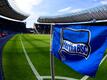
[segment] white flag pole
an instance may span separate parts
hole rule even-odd
[[[54,55],[52,54],[51,53],[52,39],[52,35],[53,29],[53,24],[51,24],[50,35],[50,68],[51,76],[51,80],[55,80],[55,76],[54,63]]]

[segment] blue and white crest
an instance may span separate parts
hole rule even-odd
[[[77,30],[70,28],[62,28],[60,41],[61,43],[60,42],[61,46],[59,52],[59,54],[61,58],[61,60],[65,60],[65,55],[63,54],[70,55],[68,56],[73,55],[77,55],[83,57],[85,57],[87,59],[88,58],[91,51],[90,43],[90,39],[91,35],[89,30],[85,29],[80,29],[78,30],[77,28]]]

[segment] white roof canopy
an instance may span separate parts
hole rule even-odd
[[[107,20],[107,5],[102,5],[104,6],[101,6],[93,8],[86,10],[85,10],[78,12],[69,14],[56,16],[50,17],[44,17],[46,16],[42,17],[39,17],[38,22],[43,23],[70,23],[79,22],[83,22],[95,20]]]
[[[15,3],[14,0],[0,0],[0,15],[10,18],[17,20],[23,20],[27,18],[28,16],[28,15],[20,11],[15,5]],[[13,6],[10,4],[14,4]]]

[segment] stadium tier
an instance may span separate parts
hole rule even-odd
[[[26,32],[26,26],[24,22],[18,22],[12,21],[2,18],[0,18],[0,32],[7,32],[5,31],[10,32],[8,31],[13,32]]]
[[[50,32],[50,26],[52,25],[48,24],[36,24],[35,22],[34,27],[34,29],[36,33],[43,34],[49,34]]]
[[[15,1],[13,0],[0,0],[0,15],[11,18],[17,20],[22,20],[26,19],[29,15],[19,10],[15,4]],[[13,4],[15,6],[13,7],[12,7]],[[11,4],[12,4],[12,5],[11,5]]]
[[[103,6],[93,8],[86,10],[85,10],[78,12],[73,13],[64,15],[52,16],[43,16],[39,17],[38,22],[43,23],[71,23],[82,22],[93,21],[94,22],[98,20],[106,20],[107,18],[107,5],[103,5]]]

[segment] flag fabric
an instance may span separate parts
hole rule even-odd
[[[107,26],[96,26],[80,25],[65,25],[67,26],[61,25],[54,25],[53,28],[52,40],[52,44],[51,53],[65,64],[76,71],[84,75],[87,75],[93,77],[95,76],[98,69],[100,63],[104,55],[105,51],[107,47]]]

